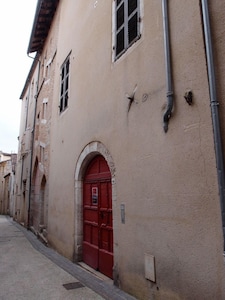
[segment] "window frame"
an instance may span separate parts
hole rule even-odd
[[[64,112],[68,107],[69,94],[69,90],[70,82],[69,84],[70,78],[70,53],[66,58],[61,66],[60,73],[60,87],[59,106],[59,112],[60,114]],[[67,67],[67,63],[68,65],[68,70]]]
[[[115,61],[119,59],[136,41],[140,39],[141,35],[142,27],[141,28],[142,16],[142,11],[141,7],[142,7],[141,0],[137,0],[137,6],[128,16],[128,1],[130,0],[120,0],[120,2],[117,6],[117,0],[114,0],[113,3],[113,17],[112,15],[113,21],[113,61]],[[130,20],[134,17],[137,12],[137,33],[135,37],[129,42],[129,37],[128,24]],[[117,39],[118,35],[121,31],[124,27],[124,42],[123,49],[119,52],[117,54]],[[123,23],[119,26],[121,27],[117,28],[117,14],[118,10],[124,5],[124,9],[123,14],[124,18]]]

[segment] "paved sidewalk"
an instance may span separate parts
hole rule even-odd
[[[45,246],[38,240],[34,234],[5,216],[0,216],[0,300],[73,300],[100,300],[104,299],[113,300],[136,300],[113,285],[111,280],[105,280],[87,271],[60,255],[52,249]]]

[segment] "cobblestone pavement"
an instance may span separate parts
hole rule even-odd
[[[94,273],[88,271],[78,265],[73,263],[50,248],[41,243],[34,234],[15,222],[11,218],[4,216],[0,216],[0,300],[65,300],[100,300],[104,299],[113,300],[135,300],[135,298],[125,293],[113,285],[112,281]]]

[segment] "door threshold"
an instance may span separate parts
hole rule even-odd
[[[113,280],[110,278],[106,276],[100,272],[92,268],[88,265],[83,262],[78,262],[77,264],[82,268],[89,272],[100,279],[105,282],[111,283],[113,286]]]

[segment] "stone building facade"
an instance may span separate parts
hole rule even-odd
[[[11,154],[0,151],[0,214],[8,215],[13,216],[15,213],[15,186],[16,166],[17,154]]]
[[[140,299],[225,299],[224,235],[225,213],[223,149],[224,145],[224,108],[223,97],[225,64],[224,59],[224,9],[221,1],[171,1],[145,0],[81,1],[62,0],[58,1],[38,1],[37,8],[27,53],[38,53],[35,60],[21,97],[23,104],[21,123],[31,121],[31,133],[26,154],[22,150],[22,140],[26,130],[23,124],[20,130],[20,170],[17,174],[18,184],[17,206],[22,205],[22,188],[26,182],[27,197],[25,201],[24,218],[31,229],[59,252],[76,263],[82,261],[111,278],[117,286]],[[32,81],[37,86],[32,98],[33,103],[30,111],[26,110],[26,95],[32,86]],[[27,155],[27,168],[23,158]]]

